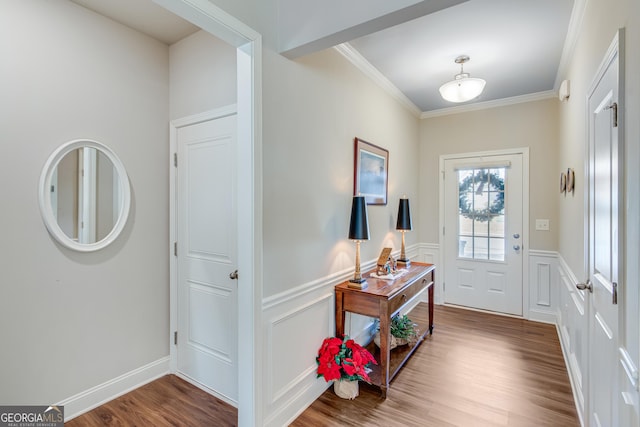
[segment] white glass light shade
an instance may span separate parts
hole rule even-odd
[[[441,95],[445,100],[456,103],[468,101],[473,99],[480,95],[485,87],[486,81],[482,79],[468,77],[469,75],[465,73],[456,75],[455,80],[450,81],[442,85],[439,89]]]

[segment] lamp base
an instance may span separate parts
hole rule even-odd
[[[368,287],[368,284],[365,278],[362,279],[353,279],[349,280],[348,285],[349,288],[360,289],[364,289]]]
[[[405,268],[409,268],[411,265],[411,261],[408,259],[398,259],[397,261],[398,267]]]

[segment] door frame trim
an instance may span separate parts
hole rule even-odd
[[[262,207],[262,35],[208,0],[152,0],[162,7],[237,48],[237,80],[238,160],[238,268],[241,272],[238,282],[238,337],[238,423],[239,427],[259,425],[263,424],[263,373],[262,362],[263,358],[262,317],[262,262],[263,258]],[[171,240],[167,251],[171,262],[175,262]],[[173,333],[175,325],[169,331],[169,347],[173,346]]]
[[[522,254],[523,258],[522,273],[522,318],[529,319],[530,312],[529,307],[529,227],[529,147],[522,147],[520,148],[514,148],[489,151],[448,154],[441,155],[439,159],[439,227],[438,234],[440,243],[439,260],[439,264],[443,273],[445,270],[445,241],[443,232],[445,223],[445,209],[444,184],[445,161],[475,157],[507,155],[522,155],[522,173],[523,193],[522,220],[523,224],[522,235]],[[444,297],[443,280],[436,284],[440,288],[435,291]]]

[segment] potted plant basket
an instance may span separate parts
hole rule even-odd
[[[390,329],[391,335],[391,341],[388,348],[392,349],[398,346],[405,345],[416,342],[419,334],[419,331],[416,324],[406,315],[400,315],[398,314],[391,319]],[[380,346],[380,334],[379,329],[374,338],[375,345]]]

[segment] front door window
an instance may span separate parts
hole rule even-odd
[[[505,205],[504,201],[505,167],[500,168],[493,168],[458,170],[458,187],[459,191],[458,230],[459,257],[480,260],[505,261]]]

